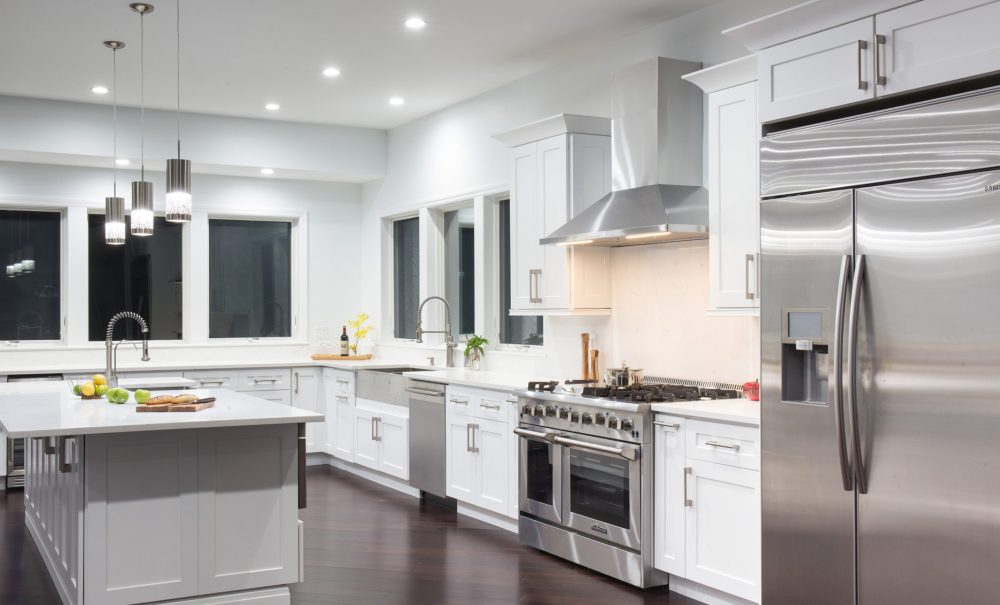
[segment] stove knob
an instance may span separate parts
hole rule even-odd
[[[608,416],[607,421],[607,425],[609,428],[620,429],[620,419],[612,414],[612,415]]]
[[[569,409],[564,407],[565,408],[560,408],[558,411],[558,417],[561,419],[568,419],[570,415],[570,411]]]
[[[545,410],[544,406],[540,405],[536,405],[533,410],[532,415],[535,416],[543,416],[545,411]]]
[[[594,415],[594,423],[597,425],[604,425],[605,423],[605,417],[604,413],[599,412]]]
[[[555,417],[557,414],[557,408],[554,406],[549,405],[551,406],[546,406],[545,411],[545,415],[551,417]]]
[[[580,418],[580,412],[575,410],[571,410],[570,413],[570,421],[573,422],[579,422]]]
[[[526,404],[521,406],[521,413],[525,415],[528,415],[532,413],[532,408],[530,405]]]
[[[632,418],[622,418],[620,421],[620,428],[624,430],[631,430],[634,426]]]
[[[588,412],[586,412],[582,414],[581,420],[582,424],[591,424],[593,423],[593,419],[592,415]]]

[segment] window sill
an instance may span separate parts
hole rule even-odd
[[[246,339],[217,339],[206,343],[193,343],[182,341],[160,341],[152,340],[148,342],[151,349],[222,348],[243,345],[257,347],[292,346],[311,346],[308,341],[293,339],[267,339],[251,342]],[[44,343],[35,343],[29,344],[22,342],[12,346],[0,344],[0,353],[22,351],[93,351],[102,350],[106,347],[104,341],[93,341],[83,345],[72,345],[56,342],[48,341]],[[126,341],[130,342],[141,342],[139,341]]]

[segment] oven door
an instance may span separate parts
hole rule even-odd
[[[519,437],[519,512],[557,524],[561,523],[562,500],[561,495],[562,455],[560,446],[554,444],[556,433],[536,430],[518,426],[513,432]]]
[[[568,437],[560,434],[554,441],[563,448],[563,486],[564,504],[563,521],[565,525],[583,534],[636,550],[640,549],[641,491],[641,459],[639,446],[587,436]]]

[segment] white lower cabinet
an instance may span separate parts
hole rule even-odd
[[[760,602],[760,553],[761,543],[760,472],[740,459],[713,461],[695,449],[700,440],[688,434],[697,427],[698,435],[715,426],[713,433],[723,435],[755,452],[760,430],[755,428],[659,415],[655,419],[655,448],[654,565],[660,570],[753,602]]]
[[[499,414],[495,407],[498,402],[509,408],[508,397],[505,393],[459,387],[448,387],[448,402],[469,401],[468,406],[448,405],[446,412],[447,434],[446,452],[447,466],[447,495],[461,502],[473,505],[501,515],[516,517],[516,492],[515,481],[517,469],[516,452],[509,412],[503,408]]]
[[[408,408],[365,399],[356,398],[354,413],[354,451],[353,462],[404,480],[409,478],[409,454]]]
[[[354,462],[354,416],[355,398],[353,386],[354,382],[354,376],[353,372],[324,368],[322,373],[326,415],[325,427],[326,433],[325,451],[335,457],[348,462]]]
[[[306,367],[304,368],[293,368],[292,373],[291,406],[298,408],[325,414],[324,394],[320,388],[320,378],[318,369]],[[324,451],[325,443],[326,427],[325,422],[306,423],[306,453],[311,453]]]

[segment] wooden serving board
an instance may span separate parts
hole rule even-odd
[[[361,361],[373,359],[373,354],[355,355],[343,356],[335,354],[320,354],[318,353],[310,355],[312,360],[349,361]]]
[[[213,400],[208,402],[198,403],[170,404],[136,405],[136,411],[140,413],[159,412],[195,412],[214,407],[215,403]]]

